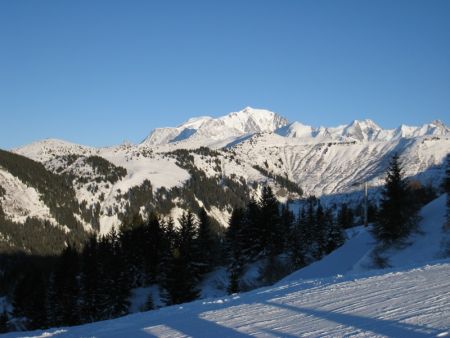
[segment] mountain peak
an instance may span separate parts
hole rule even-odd
[[[191,139],[200,140],[206,144],[203,145],[215,144],[220,141],[228,142],[246,135],[263,132],[272,132],[288,124],[288,120],[276,113],[266,110],[253,108],[248,106],[237,112],[232,112],[222,117],[214,118],[208,116],[192,118],[175,128],[160,128],[156,129],[144,140],[143,144],[154,145],[159,145],[189,140]]]
[[[360,127],[364,127],[376,129],[381,129],[374,121],[370,119],[366,119],[360,120],[355,119],[349,124],[354,126],[359,125]]]
[[[374,140],[381,130],[382,130],[376,123],[369,119],[362,120],[355,120],[345,127],[342,133],[342,136],[349,137],[356,139],[360,141],[367,141]]]
[[[288,124],[288,120],[280,115],[271,111],[263,109],[258,109],[250,107],[247,107],[238,112],[233,112],[217,119],[223,121],[228,127],[235,128],[243,134],[263,132],[271,132]]]

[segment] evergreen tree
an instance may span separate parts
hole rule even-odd
[[[418,219],[416,206],[412,202],[406,185],[403,179],[398,155],[394,155],[390,163],[387,174],[385,186],[380,203],[380,208],[377,219],[374,225],[373,230],[374,235],[378,240],[388,244],[393,243],[405,238],[416,227]]]
[[[103,303],[103,312],[102,319],[112,318],[124,315],[128,313],[131,284],[128,274],[126,272],[126,264],[120,242],[119,236],[113,227],[111,232],[100,240],[99,247],[99,267],[101,275],[100,288],[99,293]]]
[[[328,225],[326,216],[320,201],[318,201],[316,209],[315,222],[313,233],[313,242],[314,242],[312,250],[312,254],[315,259],[320,259],[326,251],[327,241],[327,227]]]
[[[7,312],[4,310],[0,315],[0,333],[5,333],[9,331],[9,325],[8,327],[9,318]]]
[[[172,267],[173,257],[176,250],[177,236],[173,219],[170,217],[162,224],[164,232],[164,243],[163,250],[161,256],[161,266],[160,273],[158,276],[157,281],[161,287],[162,285],[161,291],[164,295],[161,297],[167,300],[168,298],[168,292],[166,289],[170,273],[171,275]]]
[[[264,249],[264,232],[260,225],[260,220],[261,214],[260,209],[257,203],[252,199],[247,205],[244,216],[242,222],[242,226],[239,232],[239,241],[242,245],[242,253],[243,259],[246,263],[251,261],[257,258]]]
[[[376,221],[378,212],[378,208],[376,204],[373,202],[368,201],[368,223],[373,223]]]
[[[281,206],[280,219],[280,228],[281,234],[283,241],[283,246],[282,244],[283,249],[287,249],[290,248],[290,242],[291,244],[290,236],[291,236],[295,221],[295,217],[293,213],[289,208],[289,204],[284,204]]]
[[[228,294],[232,294],[240,292],[240,281],[242,274],[243,268],[242,259],[239,257],[233,257],[233,259],[228,269],[229,273],[229,283],[227,289]]]
[[[228,252],[233,251],[239,251],[243,248],[244,244],[241,240],[242,226],[244,221],[245,211],[241,208],[234,208],[229,221],[227,230],[225,236],[227,248]]]
[[[49,325],[59,326],[66,325],[74,325],[78,324],[80,320],[79,315],[79,291],[80,287],[78,279],[80,270],[79,265],[79,254],[73,246],[68,245],[63,251],[59,257],[56,265],[50,279],[48,291],[48,313]]]
[[[279,203],[273,193],[271,188],[268,185],[262,188],[262,195],[259,204],[260,212],[259,223],[261,238],[260,238],[263,255],[275,255],[280,253],[283,249],[283,235],[280,223]]]
[[[244,219],[244,210],[236,207],[233,211],[229,221],[229,225],[226,234],[226,243],[229,265],[228,263],[229,284],[227,289],[229,294],[240,292],[240,279],[243,271],[244,263],[242,252],[246,243],[243,239],[242,227]]]
[[[353,227],[354,223],[354,215],[352,209],[348,207],[346,203],[343,203],[338,211],[337,220],[338,225],[343,229],[345,229]]]
[[[12,302],[14,310],[13,311],[13,316],[19,318],[24,319],[26,323],[26,328],[32,330],[46,327],[47,323],[47,308],[46,303],[47,297],[46,280],[44,274],[40,271],[36,269],[29,269],[20,279],[15,287]]]
[[[291,228],[289,232],[290,235],[288,249],[289,247],[289,253],[291,260],[294,269],[298,269],[306,265],[306,253],[309,246],[307,237],[309,234],[307,233],[306,216],[306,212],[304,208],[300,208],[298,218]]]
[[[196,260],[199,264],[199,271],[201,275],[210,272],[212,268],[214,263],[214,259],[217,259],[217,255],[218,247],[217,243],[215,243],[211,229],[210,222],[209,218],[204,208],[201,208],[198,215],[199,219],[198,233],[197,242],[197,252],[198,256]]]
[[[171,252],[175,247],[177,239],[177,234],[176,232],[173,218],[169,217],[164,223],[163,225],[164,237],[164,250]]]
[[[444,179],[444,185],[443,183],[444,189],[444,191],[447,195],[447,228],[450,228],[450,154],[447,154],[446,161],[446,175]]]
[[[82,322],[93,322],[100,319],[100,316],[103,310],[103,301],[101,293],[101,282],[100,267],[98,253],[98,243],[96,237],[92,236],[86,244],[83,250],[81,258],[81,275],[80,273],[81,291],[82,295],[80,305],[81,309],[80,314]]]
[[[146,265],[144,260],[147,249],[148,241],[146,235],[146,230],[143,223],[144,222],[122,228],[119,236],[124,260],[125,260],[126,269],[130,282],[132,288],[140,287],[143,286],[147,278],[145,274],[146,269]]]
[[[345,240],[345,236],[341,225],[333,219],[332,210],[328,208],[326,211],[325,215],[327,226],[326,244],[325,253],[328,254],[335,250],[343,244]]]
[[[150,292],[147,297],[146,300],[146,301],[142,309],[140,310],[145,311],[149,311],[155,309],[152,293]]]
[[[165,291],[165,300],[167,305],[177,304],[191,301],[199,297],[199,292],[196,287],[198,280],[198,263],[194,261],[195,253],[197,249],[195,245],[197,234],[197,226],[192,212],[185,212],[179,220],[180,228],[176,238],[175,247],[170,260],[168,263],[169,266],[165,274],[165,278],[163,282],[163,286]]]
[[[143,256],[146,279],[148,283],[155,283],[157,279],[160,269],[162,261],[162,257],[164,249],[164,230],[161,224],[160,220],[156,214],[152,213],[149,218],[148,222],[144,228],[144,258]]]

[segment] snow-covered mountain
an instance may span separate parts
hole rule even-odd
[[[349,124],[336,127],[331,127],[327,128],[323,127],[316,128],[296,122],[291,123],[277,130],[276,133],[281,136],[298,139],[307,142],[351,141],[382,141],[386,142],[403,138],[412,138],[429,136],[446,137],[450,134],[450,129],[438,120],[419,127],[415,127],[403,125],[395,129],[383,129],[370,119],[364,120],[355,120]]]
[[[394,153],[399,153],[405,175],[438,187],[444,174],[443,162],[450,149],[450,129],[441,122],[435,121],[420,127],[402,126],[396,129],[384,130],[371,120],[354,121],[346,126],[316,128],[296,122],[290,123],[280,115],[266,110],[246,108],[219,118],[203,117],[190,119],[179,127],[155,129],[140,145],[127,144],[104,148],[94,148],[53,139],[40,141],[12,151],[43,164],[49,172],[71,178],[76,199],[82,207],[77,216],[84,228],[106,233],[114,226],[120,226],[129,213],[140,213],[143,217],[149,209],[164,205],[159,211],[176,219],[186,207],[205,206],[209,215],[216,219],[220,225],[226,226],[232,205],[211,200],[207,195],[207,189],[222,189],[224,202],[228,198],[243,199],[245,193],[255,196],[259,193],[255,183],[272,185],[279,199],[298,198],[298,185],[306,195],[333,197],[335,202],[361,190],[360,183],[367,180],[373,189],[384,183],[384,175],[390,159]],[[0,185],[6,191],[0,199],[7,216],[16,220],[34,216],[53,222],[52,214],[47,212],[39,197],[39,190],[21,199],[12,187],[19,186],[26,192],[27,184],[17,177],[11,177],[5,168],[1,168]],[[194,198],[187,191],[193,174],[208,178],[211,187],[197,190]],[[151,193],[153,201],[145,201],[143,196]],[[225,196],[240,190],[241,196]],[[225,178],[229,184],[236,184],[233,188],[223,183]],[[110,171],[116,173],[112,180]]]
[[[155,146],[169,144],[176,144],[180,147],[185,148],[204,146],[215,148],[219,148],[229,144],[233,144],[253,134],[274,132],[280,136],[297,139],[306,142],[353,141],[389,141],[402,138],[412,138],[428,136],[444,137],[450,135],[450,129],[439,120],[417,127],[402,125],[395,129],[383,129],[370,119],[360,120],[355,120],[348,124],[335,127],[313,127],[297,122],[288,123],[287,119],[271,111],[248,107],[238,112],[234,112],[218,118],[213,118],[207,116],[192,118],[177,127],[159,128],[153,130],[141,144]]]
[[[154,130],[142,143],[144,145],[159,145],[180,142],[188,140],[198,145],[213,147],[221,147],[243,136],[264,132],[272,132],[284,126],[289,122],[286,119],[275,113],[265,110],[248,107],[238,112],[233,112],[227,115],[215,119],[211,117],[204,117],[192,118],[178,127],[172,128],[159,128]]]

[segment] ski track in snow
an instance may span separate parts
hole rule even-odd
[[[23,333],[9,333],[5,337],[177,337],[367,337],[430,337],[445,336],[450,326],[450,260],[433,264],[409,270],[398,270],[383,272],[367,277],[331,277],[314,280],[302,280],[248,292],[238,296],[231,296],[209,301],[203,300],[144,313],[135,314],[117,319],[69,328]]]

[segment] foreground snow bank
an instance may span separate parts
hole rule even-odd
[[[23,333],[11,333],[5,337],[173,337],[246,337],[250,336],[263,337],[331,336],[398,337],[441,337],[450,334],[450,259],[408,270],[392,270],[367,273],[363,276],[353,275],[289,282],[235,296],[199,301],[179,306],[173,306],[150,312],[131,315],[117,319],[75,327]]]

